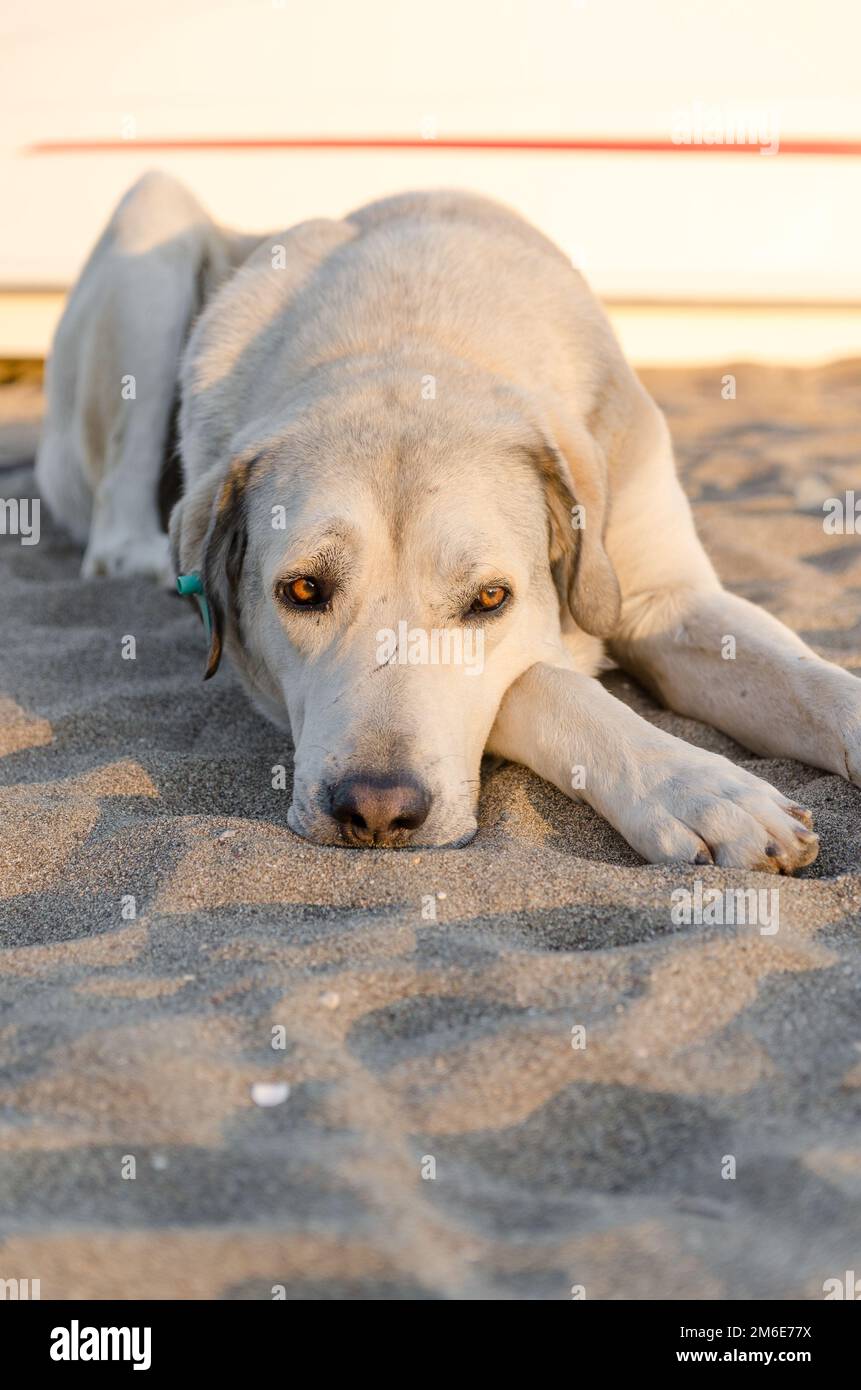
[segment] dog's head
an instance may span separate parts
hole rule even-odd
[[[529,666],[560,652],[560,592],[581,627],[600,636],[610,632],[618,612],[618,586],[602,543],[605,481],[602,468],[586,457],[572,469],[547,430],[495,393],[434,402],[413,401],[409,410],[395,383],[383,388],[358,387],[332,396],[239,453],[228,469],[213,467],[192,486],[172,515],[171,536],[177,570],[200,572],[213,618],[207,677],[227,649],[250,693],[270,717],[290,727],[295,745],[295,778],[289,822],[295,831],[319,843],[356,845],[463,844],[474,835],[480,759],[505,689]]]

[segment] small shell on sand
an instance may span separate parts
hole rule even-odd
[[[251,1088],[251,1096],[255,1104],[262,1107],[273,1107],[284,1103],[288,1098],[290,1091],[289,1083],[268,1083],[262,1082],[253,1084]]]

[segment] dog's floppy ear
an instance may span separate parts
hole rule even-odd
[[[544,481],[550,524],[550,563],[562,599],[567,602],[574,619],[583,630],[595,636],[606,638],[612,635],[619,621],[621,598],[619,583],[604,544],[608,508],[606,464],[599,446],[585,431],[569,427],[567,431],[557,430],[558,446],[548,439],[535,459]]]
[[[246,495],[249,473],[254,460],[233,462],[226,475],[219,469],[210,469],[177,504],[170,518],[170,541],[176,573],[198,573],[210,615],[210,645],[204,679],[214,675],[220,663],[227,622],[239,626],[238,588],[247,544]]]

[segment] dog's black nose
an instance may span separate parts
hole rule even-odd
[[[365,846],[396,846],[406,844],[414,832],[427,818],[431,803],[430,795],[417,781],[405,775],[388,777],[357,774],[343,778],[331,791],[331,815],[342,826],[344,837],[348,843]]]

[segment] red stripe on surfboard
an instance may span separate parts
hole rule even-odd
[[[134,149],[151,152],[262,150],[449,150],[499,152],[620,153],[759,154],[763,146],[752,144],[689,144],[657,139],[613,138],[580,139],[566,138],[450,138],[305,136],[301,137],[188,138],[67,141],[63,140],[39,142],[26,148],[29,154],[87,153],[112,153]],[[778,152],[785,155],[814,156],[861,156],[861,140],[780,140]]]

